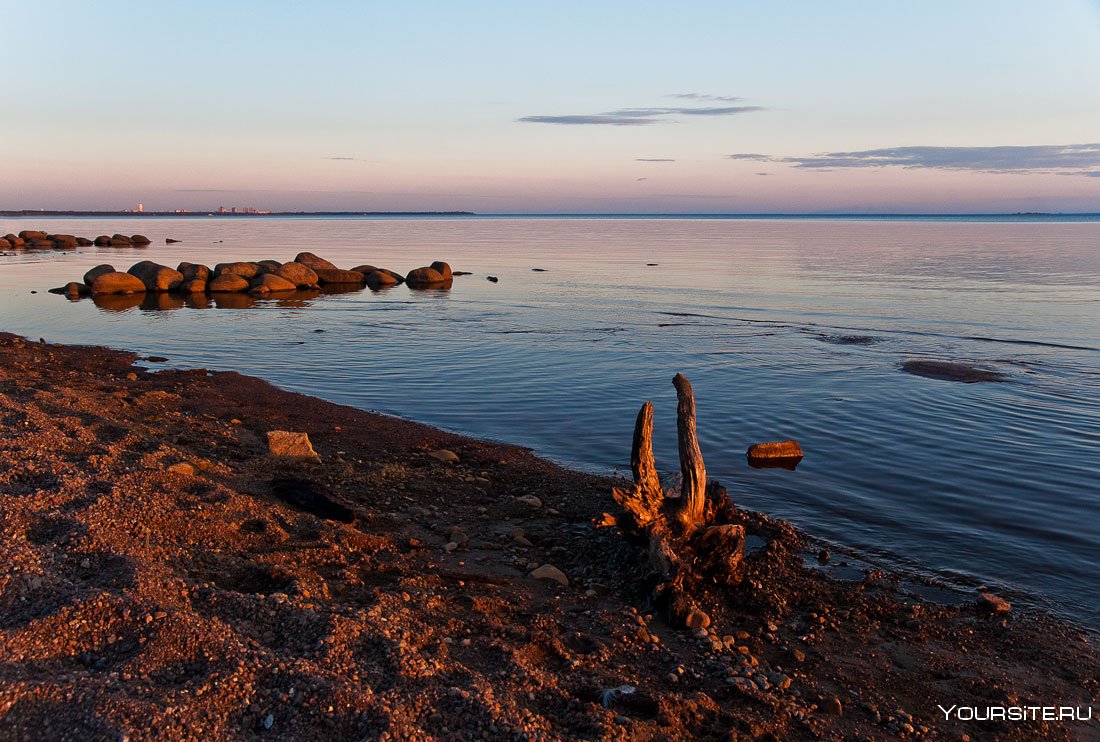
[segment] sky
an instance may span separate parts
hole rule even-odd
[[[0,62],[0,209],[87,209],[206,210],[233,206],[277,210],[466,210],[484,213],[937,213],[1100,210],[1100,0],[955,0],[712,2],[525,0],[521,2],[282,2],[83,2],[0,0],[5,46]]]

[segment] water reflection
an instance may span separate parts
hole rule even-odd
[[[123,312],[134,309],[141,311],[167,311],[185,308],[194,309],[249,309],[266,306],[284,308],[302,308],[310,306],[318,297],[359,292],[363,288],[355,286],[330,284],[318,290],[301,290],[290,292],[273,293],[262,298],[245,293],[184,294],[173,292],[151,292],[142,294],[92,295],[91,300],[99,310],[106,312]]]

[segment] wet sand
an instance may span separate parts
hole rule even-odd
[[[1096,706],[1100,663],[1093,638],[1054,617],[1025,610],[995,615],[969,600],[947,607],[903,596],[897,578],[877,571],[846,581],[804,564],[808,540],[788,524],[745,511],[743,524],[763,547],[750,554],[745,583],[700,596],[712,624],[700,633],[672,628],[645,603],[643,559],[614,529],[594,526],[603,511],[614,512],[610,479],[565,470],[520,448],[481,441],[287,392],[238,373],[145,370],[131,354],[106,349],[49,345],[0,334],[0,560],[0,737],[7,739],[537,739],[577,738],[684,739],[1090,738],[1100,733],[1097,723],[947,722],[936,706]],[[270,430],[308,432],[319,462],[273,459],[264,440]],[[551,564],[566,575],[569,585],[529,577],[534,567]],[[310,513],[319,494],[342,507]],[[444,448],[458,457],[450,463],[432,455]]]

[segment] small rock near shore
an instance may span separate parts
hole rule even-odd
[[[307,434],[303,432],[295,432],[274,430],[266,432],[269,451],[272,455],[278,458],[297,459],[315,459],[319,457],[314,450]]]
[[[560,569],[550,564],[543,564],[532,571],[529,575],[532,579],[553,581],[563,586],[569,586],[569,579]]]
[[[799,459],[803,458],[803,452],[796,440],[787,440],[785,441],[760,443],[750,446],[747,450],[747,455],[750,460]]]
[[[981,592],[976,602],[979,608],[988,612],[996,614],[1006,614],[1010,612],[1012,607],[1008,601],[994,594],[987,592]]]
[[[696,607],[688,613],[684,623],[688,628],[697,629],[705,629],[710,626],[711,620],[708,614]]]
[[[459,460],[459,456],[452,451],[447,449],[440,449],[431,452],[427,455],[437,460],[446,463],[457,463]]]

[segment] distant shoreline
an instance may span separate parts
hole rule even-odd
[[[0,210],[0,217],[12,218],[69,217],[140,218],[142,217],[170,218],[208,218],[213,217],[242,218],[301,216],[320,216],[324,217],[337,216],[476,216],[475,212],[461,211],[332,211],[306,212],[299,211],[285,212],[243,213],[197,211],[180,212],[172,211],[168,212],[148,211],[137,212],[131,211],[52,210]]]
[[[983,220],[1005,222],[1061,222],[1100,221],[1100,212],[922,213],[628,213],[480,213],[468,211],[285,211],[261,213],[227,213],[196,211],[189,212],[60,210],[0,210],[0,218],[34,219],[39,218],[181,218],[185,219],[206,218],[406,218],[431,217],[494,219],[643,219],[696,220],[714,219],[729,220],[838,220],[871,221],[908,220],[921,221],[970,221]]]

